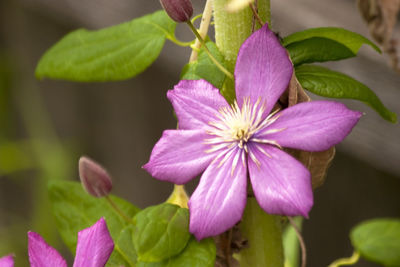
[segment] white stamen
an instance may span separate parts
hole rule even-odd
[[[236,153],[236,154],[232,162],[231,171],[231,176],[233,176],[235,168],[236,168],[237,163],[239,159],[239,157],[242,152],[240,150],[240,153]]]
[[[236,150],[232,149],[228,152],[226,153],[225,154],[223,158],[220,162],[218,166],[218,168],[222,166],[224,162],[228,161],[227,160],[233,152],[234,151]]]
[[[212,145],[205,153],[210,153],[222,150],[227,151],[217,156],[216,160],[221,159],[218,166],[222,166],[234,152],[236,146],[240,149],[234,157],[231,169],[231,176],[234,172],[235,168],[240,156],[244,167],[246,164],[246,154],[260,167],[260,162],[248,146],[248,142],[273,145],[281,148],[279,144],[274,140],[270,140],[265,137],[269,134],[277,133],[285,130],[285,128],[277,128],[265,129],[275,122],[281,116],[276,114],[279,110],[275,111],[263,119],[266,106],[260,97],[253,105],[250,98],[244,98],[241,108],[236,101],[230,107],[225,107],[221,108],[216,116],[216,120],[209,122],[210,127],[205,131],[210,137],[204,140],[205,144]],[[272,157],[261,147],[255,144],[259,151],[268,157]],[[262,132],[263,138],[254,137],[255,134]]]
[[[265,155],[270,158],[272,158],[272,156],[265,151],[261,146],[256,146],[256,147],[259,151]]]
[[[255,164],[259,167],[261,166],[261,164],[255,156],[253,152],[250,150],[250,152],[248,154]]]

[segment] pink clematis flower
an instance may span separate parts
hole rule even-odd
[[[343,104],[329,101],[316,101],[298,104],[278,112],[270,113],[278,99],[288,86],[293,72],[293,67],[285,49],[281,45],[275,35],[265,26],[251,35],[244,43],[239,52],[235,70],[236,100],[231,107],[218,90],[204,80],[189,81],[185,79],[169,91],[167,95],[173,106],[179,121],[179,130],[166,130],[154,148],[149,161],[144,167],[154,178],[179,184],[185,184],[203,171],[199,185],[189,200],[190,220],[190,231],[199,239],[219,234],[234,226],[241,218],[245,207],[247,192],[247,177],[249,176],[255,196],[259,204],[267,213],[292,216],[299,215],[307,217],[313,203],[313,196],[309,171],[298,161],[281,149],[284,147],[312,151],[323,151],[339,143],[347,136],[360,118],[361,113],[347,109]]]
[[[12,255],[8,255],[6,256],[2,256],[4,257],[0,258],[0,267],[12,267],[14,266],[14,262],[13,257]]]
[[[73,266],[76,267],[104,267],[114,248],[114,244],[107,228],[106,221],[102,218],[92,226],[79,232],[75,258]],[[34,232],[28,232],[28,241],[29,259],[31,267],[66,267],[67,264],[63,257],[52,247],[48,245],[40,235]]]

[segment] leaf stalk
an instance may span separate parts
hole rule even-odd
[[[218,62],[212,54],[207,47],[203,38],[202,38],[197,30],[191,22],[192,21],[188,21],[186,22],[192,31],[203,46],[206,52],[215,65],[226,75],[231,79],[233,80],[234,78],[233,74],[226,69],[222,64]]]
[[[104,197],[107,201],[116,212],[128,223],[135,225],[134,221],[123,212],[111,198],[108,195]]]
[[[360,258],[360,254],[358,251],[354,251],[353,255],[351,257],[338,259],[336,260],[327,267],[337,267],[347,265],[353,265],[358,262],[359,258]]]

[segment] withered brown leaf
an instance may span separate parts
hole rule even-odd
[[[331,147],[330,149],[324,151],[318,152],[313,152],[303,151],[292,149],[286,149],[287,151],[305,165],[309,170],[311,174],[312,180],[312,185],[313,189],[315,189],[323,184],[325,180],[327,171],[334,157],[335,153],[335,147]],[[299,103],[311,101],[310,97],[307,95],[294,74],[293,73],[286,95],[288,100],[281,99],[282,102],[287,104],[289,107]]]
[[[400,12],[400,0],[358,0],[358,7],[363,18],[367,23],[371,34],[376,41],[383,47],[383,51],[390,57],[392,67],[398,72],[400,73],[400,42],[393,37],[393,32],[396,25],[398,13]]]

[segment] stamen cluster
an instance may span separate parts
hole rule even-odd
[[[206,152],[212,152],[225,147],[231,148],[237,145],[240,149],[244,149],[248,153],[247,143],[251,142],[264,143],[279,146],[276,142],[272,140],[255,138],[255,134],[268,126],[278,119],[279,116],[274,116],[278,110],[272,113],[264,119],[263,115],[265,111],[266,107],[265,103],[259,98],[253,105],[250,100],[250,98],[244,98],[241,109],[236,101],[229,107],[224,107],[220,109],[218,114],[216,114],[217,120],[208,123],[213,127],[206,132],[214,137],[205,140],[207,144],[211,144],[214,146]],[[278,132],[285,129],[269,129],[268,132]]]

